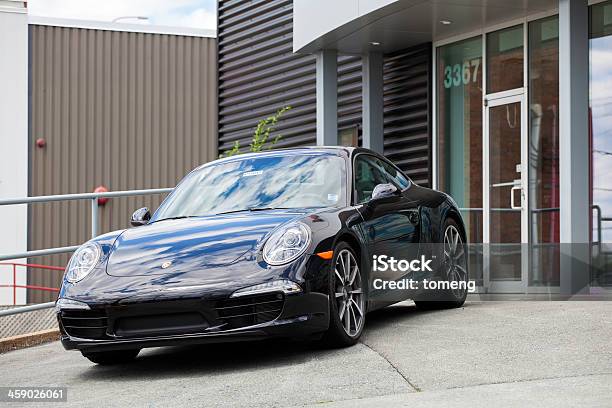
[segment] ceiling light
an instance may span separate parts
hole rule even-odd
[[[448,25],[452,24],[452,21],[448,20],[442,20],[439,22],[443,25]]]
[[[369,43],[369,44],[373,46],[378,46],[382,44],[380,42],[373,41]]]

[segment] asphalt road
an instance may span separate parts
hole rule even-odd
[[[268,342],[145,350],[133,364],[111,367],[97,366],[82,358],[78,352],[65,352],[57,342],[0,355],[0,386],[68,386],[68,406],[122,406],[139,407],[194,406],[249,407],[258,406],[379,407],[407,406],[416,407],[463,406],[467,407],[514,406],[547,406],[556,407],[587,406],[612,407],[612,302],[524,302],[468,302],[464,308],[450,311],[418,312],[411,304],[405,303],[368,315],[367,327],[361,343],[349,349],[322,350],[305,343],[285,342]]]

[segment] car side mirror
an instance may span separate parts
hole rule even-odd
[[[379,184],[375,186],[375,187],[372,193],[372,201],[397,195],[399,191],[395,185],[391,184]]]
[[[130,222],[132,226],[140,226],[148,224],[149,220],[151,219],[151,215],[150,211],[146,206],[135,211],[132,215]]]

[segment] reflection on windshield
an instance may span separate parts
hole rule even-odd
[[[207,215],[267,208],[300,208],[345,206],[345,186],[343,182],[345,175],[345,167],[344,160],[336,155],[318,155],[286,155],[253,157],[231,161],[204,167],[189,174],[165,201],[156,213],[152,221],[178,217]]]

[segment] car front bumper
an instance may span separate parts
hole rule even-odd
[[[118,305],[90,304],[90,310],[61,310],[57,315],[60,328],[62,345],[68,350],[104,351],[179,345],[248,341],[277,337],[301,338],[324,332],[329,326],[329,297],[320,293],[301,293],[291,295],[269,294],[237,299],[183,299],[130,303]]]

